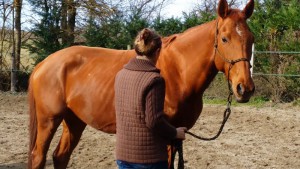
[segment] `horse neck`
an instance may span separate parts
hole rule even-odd
[[[218,72],[215,67],[214,60],[214,46],[215,36],[216,22],[212,21],[205,24],[192,28],[181,34],[175,35],[176,39],[168,41],[172,36],[164,40],[162,52],[158,62],[158,67],[160,67],[162,74],[166,80],[167,90],[167,97],[171,92],[168,93],[168,88],[177,91],[172,93],[181,94],[182,98],[178,99],[185,99],[183,98],[194,94],[202,96],[203,93]]]

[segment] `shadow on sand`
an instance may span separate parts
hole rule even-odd
[[[23,169],[27,168],[27,163],[20,162],[22,163],[16,163],[4,164],[0,164],[0,169]]]
[[[9,163],[7,164],[3,163],[5,164],[0,164],[0,169],[26,169],[27,167],[27,163],[25,162],[21,162],[19,163]],[[46,167],[53,166],[53,161],[51,160],[47,160],[46,165]]]

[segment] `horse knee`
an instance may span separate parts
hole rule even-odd
[[[46,160],[46,156],[45,156],[42,154],[37,154],[36,150],[35,152],[34,150],[31,154],[31,163],[32,163],[31,167],[33,167],[30,169],[43,169],[45,165]]]

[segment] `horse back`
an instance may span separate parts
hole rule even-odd
[[[48,57],[38,65],[31,76],[32,80],[30,85],[33,86],[35,100],[39,100],[36,103],[41,110],[45,110],[47,107],[47,114],[54,117],[62,115],[70,110],[85,123],[90,125],[95,128],[107,132],[114,132],[115,119],[114,102],[114,81],[116,73],[128,62],[131,57],[135,56],[135,52],[131,51],[79,46],[74,46],[59,51],[53,54]]]

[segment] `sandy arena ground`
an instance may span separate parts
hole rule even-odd
[[[300,169],[300,108],[289,105],[281,105],[258,107],[244,106],[240,104],[232,107],[232,114],[227,123],[222,134],[217,140],[208,142],[200,141],[188,135],[184,143],[184,156],[186,169],[288,169]],[[27,96],[23,94],[14,95],[6,93],[0,93],[0,169],[19,169],[26,168],[28,144],[28,131]],[[73,154],[67,168],[78,169],[115,169],[116,165],[114,159],[114,150],[115,136],[103,133],[87,126],[80,141]],[[223,115],[224,106],[220,105],[204,105],[204,109],[201,117],[191,131],[205,136],[212,135],[217,132]],[[52,142],[47,159],[47,169],[53,168],[51,155],[57,144],[61,131],[60,127]]]

